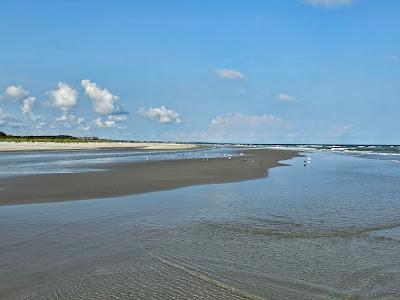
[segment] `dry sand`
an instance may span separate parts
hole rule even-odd
[[[63,143],[55,142],[0,142],[0,151],[15,151],[54,150],[74,150],[109,149],[127,149],[150,150],[179,150],[192,149],[200,147],[200,146],[193,144],[162,143],[130,142],[83,142],[79,143],[67,142]]]
[[[260,149],[245,151],[245,156],[234,157],[230,160],[226,158],[214,158],[204,161],[200,159],[188,159],[138,162],[126,163],[102,164],[96,165],[100,170],[95,172],[44,174],[23,176],[7,178],[0,181],[0,205],[6,205],[64,201],[100,198],[104,198],[164,190],[193,185],[210,184],[232,182],[266,177],[270,168],[282,165],[279,161],[289,159],[299,155],[296,151],[284,150]]]

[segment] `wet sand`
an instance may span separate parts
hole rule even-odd
[[[46,174],[12,177],[0,180],[0,205],[9,205],[66,201],[114,197],[165,190],[194,185],[223,183],[254,179],[266,177],[270,168],[282,165],[279,161],[286,160],[299,155],[296,151],[286,150],[260,149],[244,151],[244,156],[231,157],[233,159],[223,158],[211,158],[207,160],[197,159],[188,159],[124,163],[102,164],[95,165],[100,171],[90,172]]]

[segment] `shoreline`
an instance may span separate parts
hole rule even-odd
[[[147,142],[8,142],[0,141],[0,153],[5,152],[28,151],[48,151],[71,150],[99,150],[110,149],[145,150],[188,150],[201,148],[201,145],[191,144],[165,143]]]
[[[45,203],[117,197],[166,190],[195,185],[212,184],[234,182],[267,177],[269,169],[279,166],[285,166],[280,161],[287,160],[301,155],[297,151],[289,150],[261,149],[244,150],[245,156],[238,156],[231,159],[223,158],[211,158],[205,162],[201,159],[191,159],[169,160],[123,163],[116,163],[98,164],[94,166],[98,171],[74,173],[38,174],[12,177],[2,179],[0,183],[0,205],[14,205],[40,203]]]

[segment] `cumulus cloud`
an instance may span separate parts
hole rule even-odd
[[[32,125],[33,126],[36,128],[42,128],[46,126],[47,124],[46,120],[44,116],[39,114],[40,115],[36,115],[31,112],[29,112],[28,115],[29,116],[32,123],[30,126]]]
[[[95,83],[94,83],[89,80],[82,80],[81,83],[86,95],[92,100],[93,107],[95,112],[101,114],[111,114],[115,113],[119,111],[116,101],[120,98],[118,96],[114,95],[109,91],[100,87]]]
[[[39,129],[44,127],[48,124],[44,121],[44,119],[42,115],[39,115],[39,117],[38,115],[34,125],[35,127],[35,128]]]
[[[66,112],[77,104],[77,100],[78,92],[67,84],[68,83],[60,82],[58,84],[58,88],[50,91],[48,93],[50,96],[52,101],[52,105],[59,108],[60,109],[64,112]]]
[[[304,0],[304,3],[307,4],[314,6],[318,6],[331,7],[343,5],[350,5],[355,1],[353,0]]]
[[[25,98],[22,102],[21,110],[23,115],[25,115],[29,113],[31,113],[33,106],[36,100],[36,98],[31,96],[32,97],[29,97]]]
[[[37,115],[32,112],[33,107],[35,102],[36,102],[36,98],[31,96],[32,97],[28,97],[22,101],[21,111],[23,115],[28,115],[30,119],[34,124],[33,125],[37,128],[41,128],[45,126],[46,125],[45,118],[41,115]]]
[[[63,115],[57,118],[56,119],[57,122],[71,122],[77,124],[82,124],[85,120],[84,118],[76,116],[77,115],[65,113]]]
[[[25,128],[41,128],[46,125],[45,118],[41,115],[35,115],[32,111],[33,102],[37,101],[35,97],[27,97],[22,101],[21,111],[24,116],[26,115],[29,117],[26,119],[18,119],[7,113],[0,107],[0,126],[4,126],[10,128],[18,128],[16,129]]]
[[[101,118],[100,117],[95,120],[95,122],[94,122],[97,127],[106,127],[110,128],[115,127],[120,127],[119,122],[125,121],[127,118],[127,116],[125,115],[118,114],[116,115],[110,115],[104,120]]]
[[[69,115],[65,113],[61,116],[56,118],[56,121],[59,122],[67,122],[69,119]]]
[[[62,123],[65,127],[70,128],[74,127],[80,130],[82,130],[86,131],[90,129],[90,126],[86,124],[85,119],[85,118],[66,112],[64,112],[60,117],[56,118],[56,122]]]
[[[286,102],[295,102],[297,101],[295,97],[293,96],[291,96],[287,94],[278,94],[276,98],[277,101]]]
[[[21,85],[11,85],[6,88],[4,94],[3,98],[8,98],[12,99],[16,101],[20,100],[28,96],[29,95],[29,91],[25,90]]]
[[[241,80],[245,79],[245,78],[244,74],[237,70],[231,69],[216,69],[215,72],[220,78],[227,79],[236,80],[234,79]]]
[[[36,97],[29,96],[29,91],[25,89],[20,85],[13,85],[8,87],[7,87],[2,97],[5,98],[12,99],[15,101],[19,101],[23,98],[20,108],[23,116],[28,116],[31,123],[27,124],[26,120],[19,120],[6,114],[2,110],[1,124],[7,123],[7,127],[20,128],[28,126],[38,128],[42,128],[46,124],[43,115],[35,115],[32,111],[34,104],[36,101]]]
[[[157,107],[155,108],[151,107],[148,109],[140,108],[138,112],[139,115],[146,118],[157,121],[160,123],[174,123],[178,124],[182,122],[181,121],[180,114],[174,110],[168,109],[164,106],[160,106],[162,107]]]

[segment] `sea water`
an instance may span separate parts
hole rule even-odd
[[[303,156],[285,162],[290,166],[271,169],[267,178],[226,184],[196,186],[119,198],[0,207],[0,299],[61,299],[140,298],[145,299],[186,298],[251,299],[376,298],[395,299],[400,297],[400,165],[390,160],[368,159],[346,154],[315,151],[303,153],[312,160],[304,166]]]

